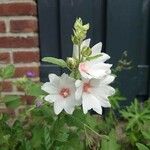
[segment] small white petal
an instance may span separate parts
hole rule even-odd
[[[93,108],[94,111],[101,115],[102,115],[102,107],[101,106],[98,108]]]
[[[78,45],[75,45],[74,43],[73,48],[73,56],[74,58],[78,58],[79,56],[79,52]]]
[[[102,43],[100,42],[98,43],[92,47],[92,56],[94,56],[100,54],[102,49]]]
[[[80,80],[76,80],[75,84],[76,88],[80,87],[82,83],[82,81]]]
[[[76,100],[80,100],[82,95],[83,90],[83,86],[82,85],[76,89],[75,96]]]
[[[64,109],[68,114],[72,114],[74,110],[74,107],[65,107]]]
[[[51,103],[57,100],[58,99],[58,95],[47,95],[47,97],[46,95],[44,99],[49,102]]]
[[[115,78],[115,76],[113,75],[109,75],[105,76],[101,81],[100,80],[101,84],[109,84],[113,82]]]
[[[96,61],[100,63],[100,62],[104,62],[109,59],[110,59],[110,56],[108,54],[104,53],[99,53],[103,56],[101,56],[94,60]]]
[[[83,41],[81,45],[81,49],[84,47],[89,47],[91,39],[87,39]]]
[[[55,87],[49,82],[45,82],[47,83],[44,83],[41,87],[42,90],[48,93],[55,94],[58,92],[56,87]]]
[[[59,84],[59,80],[60,80],[59,76],[58,76],[55,74],[49,74],[49,79],[51,84],[52,82],[55,86],[55,84],[58,85]]]
[[[106,107],[111,107],[111,106],[107,97],[108,97],[108,95],[104,95],[101,91],[97,91],[96,89],[95,92],[93,88],[91,91],[91,94],[95,96],[99,102],[101,106]]]
[[[57,116],[63,109],[64,107],[63,99],[61,103],[60,101],[62,100],[58,100],[54,102],[54,111]]]
[[[84,92],[82,96],[83,102],[82,101],[83,112],[86,114],[88,111],[89,110],[93,108],[97,108],[101,107],[99,102],[93,95],[85,93]]]
[[[78,45],[75,45],[74,43],[73,48],[73,57],[78,59],[79,57],[79,49]],[[84,47],[89,47],[90,43],[90,39],[88,39],[84,40],[81,44],[81,49]]]

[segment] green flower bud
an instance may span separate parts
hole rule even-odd
[[[76,59],[72,58],[73,57],[68,57],[67,60],[67,64],[70,69],[75,69],[77,65],[77,63]]]
[[[84,26],[82,21],[81,18],[78,18],[74,24],[74,29],[73,30],[74,36],[73,34],[71,38],[73,43],[77,45],[81,42],[86,38],[87,31],[89,30],[89,24],[85,24]]]
[[[90,47],[83,47],[81,53],[83,57],[87,57],[91,55],[92,53],[92,51]]]

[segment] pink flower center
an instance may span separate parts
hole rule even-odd
[[[59,94],[63,97],[65,98],[69,96],[70,95],[70,91],[69,88],[65,88],[61,89],[61,90]]]
[[[80,63],[79,68],[81,71],[86,72],[88,71],[88,68],[86,64],[84,63]]]
[[[84,83],[83,87],[83,91],[89,93],[91,88],[91,87],[90,83]]]

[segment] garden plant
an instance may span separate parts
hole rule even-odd
[[[132,102],[130,106],[120,106],[120,102],[127,99],[122,95],[115,82],[115,79],[123,69],[124,70],[131,69],[131,62],[127,58],[127,53],[124,52],[116,67],[106,62],[110,57],[108,54],[101,52],[102,48],[102,44],[101,42],[91,47],[90,43],[90,39],[86,39],[87,33],[89,29],[89,24],[84,24],[79,17],[74,24],[73,33],[71,37],[73,44],[73,56],[66,58],[66,60],[50,57],[43,58],[42,61],[55,64],[62,68],[65,72],[60,76],[53,74],[49,74],[49,81],[45,83],[36,83],[25,76],[12,83],[22,89],[23,89],[26,95],[33,96],[35,99],[32,105],[25,105],[22,107],[21,97],[16,95],[2,95],[2,83],[13,76],[15,69],[13,65],[9,65],[0,68],[0,78],[1,82],[0,89],[0,105],[4,105],[9,109],[13,109],[16,113],[13,115],[5,113],[0,113],[0,150],[127,150],[150,150],[150,100],[140,103],[137,98]]]

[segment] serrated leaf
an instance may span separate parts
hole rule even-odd
[[[139,150],[150,150],[148,147],[140,143],[136,143],[136,145],[138,149]]]
[[[50,150],[50,148],[52,144],[50,136],[50,133],[48,127],[45,127],[44,130],[44,139],[43,137],[44,141],[43,144],[44,142],[44,146],[46,150]]]
[[[4,79],[6,79],[10,78],[14,75],[15,69],[14,65],[10,64],[5,67],[1,68],[0,69],[0,77]]]
[[[31,96],[36,96],[37,97],[44,94],[44,91],[41,90],[41,86],[39,84],[33,83],[34,84],[30,84],[32,85],[28,87],[27,94]]]
[[[116,134],[114,130],[112,130],[109,135],[109,140],[106,139],[102,139],[101,144],[101,150],[112,150],[113,147],[113,150],[120,150],[120,145],[117,143]]]
[[[7,96],[5,96],[4,99],[4,103],[5,103],[7,107],[15,109],[16,108],[21,104],[20,97],[21,96],[9,95]]]
[[[146,131],[142,131],[142,135],[143,135],[145,139],[150,140],[150,130]]]
[[[46,62],[54,64],[59,66],[63,68],[67,68],[67,63],[62,59],[60,59],[52,57],[45,57],[41,60],[44,62]]]
[[[86,116],[80,111],[82,110],[75,110],[73,114],[74,115],[67,115],[65,116],[66,122],[69,126],[75,126],[79,128],[84,128],[84,123],[86,123]]]
[[[22,144],[22,150],[32,150],[32,148],[30,142],[31,141],[29,141],[25,139]]]
[[[58,141],[62,142],[66,142],[68,140],[69,134],[67,133],[59,133],[56,139]]]

